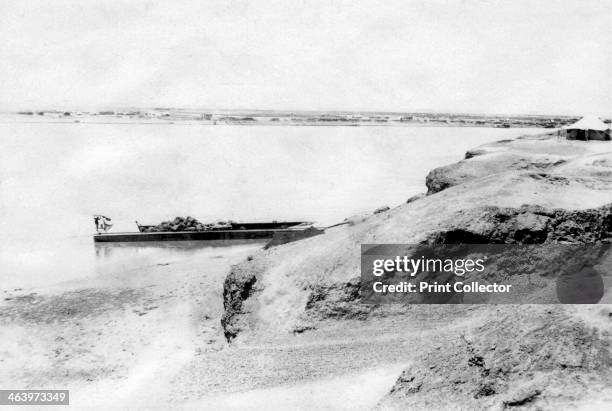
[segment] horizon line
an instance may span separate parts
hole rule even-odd
[[[0,109],[0,113],[7,114],[16,114],[29,111],[33,112],[44,111],[66,111],[73,112],[78,111],[87,112],[135,110],[190,110],[216,112],[247,112],[292,113],[331,113],[354,114],[368,114],[372,113],[381,114],[413,114],[417,113],[436,114],[473,115],[498,116],[552,116],[573,117],[586,115],[587,113],[578,114],[574,113],[552,113],[534,112],[512,113],[465,111],[426,109],[396,110],[356,109],[284,109],[260,108],[218,108],[186,106],[134,106],[128,105],[124,106],[120,105],[76,108],[61,105],[52,108],[48,106],[44,108],[4,108]],[[607,115],[612,117],[612,111]]]

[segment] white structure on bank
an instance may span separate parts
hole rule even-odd
[[[575,123],[564,127],[561,130],[561,135],[569,140],[582,140],[586,141],[591,140],[610,140],[610,126],[604,123],[596,116],[585,116]]]

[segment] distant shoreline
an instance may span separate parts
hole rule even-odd
[[[208,122],[187,122],[183,121],[173,122],[150,122],[128,121],[109,122],[87,121],[0,121],[0,124],[88,124],[111,125],[176,125],[217,126],[231,126],[282,127],[399,127],[425,127],[482,128],[502,128],[490,124],[482,125],[477,125],[467,124],[463,125],[453,124],[422,124],[416,123],[394,124],[385,123],[379,124],[344,124],[340,123],[322,124],[298,124],[300,123],[290,124],[244,123],[228,123],[216,124]],[[525,125],[523,126],[516,126],[506,127],[511,129],[532,128],[545,128],[543,127]]]
[[[183,124],[206,125],[252,125],[297,126],[378,126],[477,127],[508,128],[540,128],[555,129],[575,122],[578,118],[574,116],[540,115],[485,115],[471,114],[411,112],[399,113],[357,112],[285,112],[263,111],[228,111],[155,108],[149,109],[91,111],[69,111],[53,110],[23,111],[8,113],[0,113],[0,122],[12,121],[26,123],[85,123],[108,124]]]

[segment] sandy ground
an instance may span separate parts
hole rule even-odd
[[[255,244],[228,255],[221,255],[205,262],[194,260],[158,264],[109,278],[87,281],[87,286],[74,282],[45,293],[39,290],[3,290],[4,298],[0,305],[0,386],[18,389],[70,389],[71,405],[77,409],[276,409],[284,407],[312,410],[314,404],[323,409],[370,409],[388,391],[407,364],[405,353],[423,332],[415,333],[413,325],[393,323],[361,324],[358,332],[349,324],[330,324],[310,333],[259,338],[227,345],[219,321],[222,310],[222,283],[230,265],[244,259],[262,245]]]
[[[222,283],[230,264],[244,259],[260,246],[255,245],[216,260],[216,266],[203,270],[201,261],[194,260],[158,265],[131,273],[128,281],[120,276],[110,280],[88,282],[88,288],[79,288],[73,282],[67,291],[55,290],[55,294],[42,294],[33,289],[8,292],[0,308],[0,364],[0,387],[70,389],[71,405],[77,409],[282,409],[371,409],[391,387],[410,361],[410,352],[417,353],[420,346],[469,328],[480,316],[473,315],[448,327],[445,318],[432,319],[432,315],[338,323],[331,321],[303,334],[262,334],[227,345],[219,321],[222,310]]]
[[[345,410],[370,409],[376,405],[380,397],[384,396],[402,371],[402,364],[393,366],[381,367],[356,373],[352,373],[338,377],[329,377],[299,384],[278,386],[265,389],[257,389],[231,395],[221,395],[207,398],[197,402],[184,404],[186,408],[234,409],[239,410],[247,408],[255,410],[285,409],[302,410],[314,409],[315,403],[317,409]]]
[[[229,254],[220,253],[205,262],[195,259],[149,266],[127,273],[118,273],[113,277],[67,284],[54,288],[52,293],[35,290],[3,290],[3,300],[0,306],[0,386],[20,388],[70,388],[71,400],[73,405],[105,408],[110,403],[123,407],[127,404],[139,405],[147,401],[187,363],[205,351],[216,350],[225,345],[218,319],[222,310],[222,282],[229,266],[258,249],[262,243],[256,243]]]

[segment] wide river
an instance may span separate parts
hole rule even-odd
[[[30,123],[4,122],[0,127],[0,289],[40,288],[92,278],[183,258],[217,259],[227,252],[239,252],[241,244],[192,244],[164,246],[155,243],[147,247],[95,247],[91,237],[94,231],[92,214],[102,214],[113,218],[113,231],[135,231],[135,219],[144,224],[155,224],[179,215],[190,215],[204,222],[232,219],[237,221],[306,220],[327,226],[359,212],[369,212],[382,205],[394,206],[425,190],[425,176],[432,168],[460,160],[467,150],[481,144],[519,135],[543,133],[543,129],[510,129],[442,127],[373,127],[219,126],[184,124],[140,124]]]

